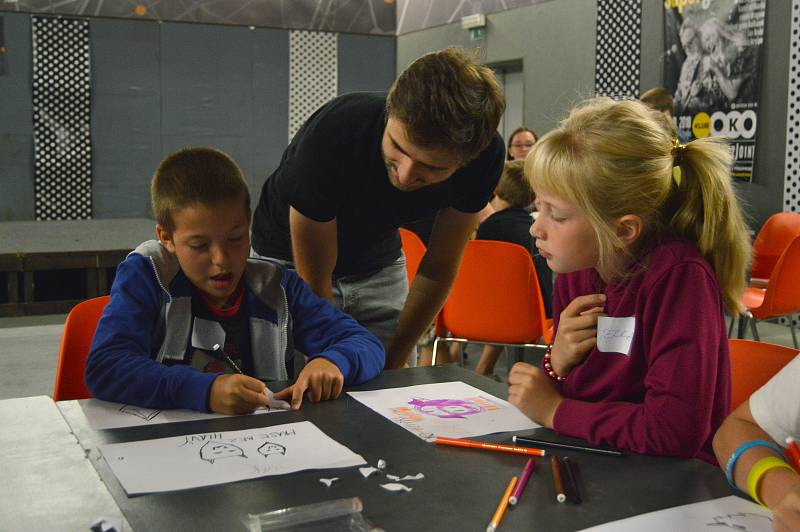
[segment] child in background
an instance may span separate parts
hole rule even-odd
[[[314,402],[338,397],[344,385],[363,383],[379,374],[384,364],[385,353],[377,338],[348,316],[314,294],[296,274],[268,261],[249,260],[250,195],[240,169],[226,154],[210,148],[187,148],[166,158],[154,174],[151,191],[158,241],[144,242],[119,265],[110,298],[96,332],[86,366],[86,383],[95,398],[161,409],[189,409],[227,414],[247,413],[267,404],[270,392],[262,381],[287,381],[293,376],[293,355],[295,347],[310,357],[294,384],[275,394],[275,399],[290,399],[293,409],[299,408],[305,391]]]
[[[520,245],[530,252],[534,262],[547,318],[551,317],[552,281],[552,273],[545,260],[536,253],[534,241],[529,231],[533,220],[526,209],[533,199],[533,193],[530,182],[524,176],[524,160],[506,161],[501,177],[490,204],[495,212],[478,227],[476,239],[504,241]],[[481,375],[491,375],[502,348],[498,346],[485,345],[475,371]]]
[[[724,422],[715,435],[713,442],[715,453],[730,482],[765,506],[773,510],[773,530],[778,531],[800,531],[800,476],[784,461],[783,450],[774,442],[780,442],[781,448],[787,437],[800,438],[800,356],[797,356],[761,388],[735,410]]]
[[[542,137],[526,161],[526,173],[532,181],[539,215],[530,230],[539,251],[557,276],[553,302],[555,337],[543,360],[544,370],[519,362],[509,374],[509,401],[537,422],[561,434],[582,438],[590,442],[646,454],[701,458],[713,463],[712,436],[727,414],[730,406],[730,365],[723,308],[736,315],[740,310],[750,249],[743,218],[732,187],[730,175],[731,155],[725,143],[713,138],[700,139],[682,146],[663,124],[663,117],[640,102],[597,98],[577,107],[558,129]]]

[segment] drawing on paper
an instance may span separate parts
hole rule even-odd
[[[433,400],[419,399],[414,399],[408,402],[415,410],[424,414],[435,416],[443,419],[452,418],[458,418],[463,419],[468,415],[477,414],[486,411],[483,407],[469,400],[447,399],[437,399]]]
[[[161,410],[155,410],[137,406],[131,405],[123,405],[119,410],[120,413],[131,415],[142,419],[146,421],[149,421],[153,419],[161,413]]]
[[[392,409],[396,414],[406,417],[412,418],[417,417],[413,421],[418,421],[423,418],[414,414],[415,412],[443,419],[464,419],[468,416],[500,409],[499,406],[489,399],[481,396],[462,399],[428,399],[416,398],[406,403],[411,406],[413,410],[406,407],[401,407]]]
[[[286,454],[286,447],[283,445],[271,442],[266,442],[257,449],[260,454],[264,455],[265,458],[267,458],[271,455],[279,454],[283,456]]]
[[[737,512],[724,515],[715,516],[711,522],[705,525],[710,528],[726,530],[726,529],[735,530],[741,532],[754,532],[771,528],[772,519],[770,516],[756,513],[746,512]]]
[[[459,438],[499,432],[518,431],[534,428],[538,426],[508,402],[493,396],[463,382],[451,382],[427,384],[398,388],[357,392],[348,392],[352,397],[426,441],[432,441],[438,436]]]
[[[200,448],[200,458],[203,460],[213,464],[215,460],[234,457],[247,458],[242,448],[230,443],[222,441],[208,441]]]

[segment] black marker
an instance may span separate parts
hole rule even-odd
[[[572,497],[572,502],[575,504],[581,504],[582,500],[578,486],[576,470],[578,465],[572,461],[568,457],[564,457],[561,461],[566,471],[569,487]]]
[[[523,437],[514,435],[511,440],[517,444],[539,446],[548,446],[561,449],[580,451],[613,456],[623,456],[623,452],[618,450],[576,445],[549,441]]]

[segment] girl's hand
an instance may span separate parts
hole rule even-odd
[[[598,316],[602,315],[606,298],[605,294],[591,294],[577,297],[570,302],[560,315],[558,326],[551,352],[551,363],[555,372],[561,376],[566,376],[576,366],[581,364],[590,351],[597,345],[597,324]]]
[[[553,428],[553,421],[555,413],[563,398],[554,386],[552,379],[540,369],[525,363],[516,363],[512,368],[509,374],[509,390],[508,401],[519,409],[528,417],[537,423],[548,428]]]
[[[779,503],[772,508],[773,512],[773,529],[777,532],[787,532],[800,530],[800,482],[797,482],[792,488],[788,490]]]

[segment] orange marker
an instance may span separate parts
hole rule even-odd
[[[552,456],[551,463],[552,472],[557,502],[562,503],[566,501],[566,497],[561,472],[561,466],[560,462],[556,456]]]
[[[789,463],[793,468],[796,472],[800,473],[800,448],[799,450],[797,444],[792,436],[786,439],[787,449],[787,454],[789,459]]]
[[[510,496],[518,480],[515,475],[510,481],[493,516],[489,524],[486,529],[486,532],[494,532],[499,526],[508,506]]]
[[[497,451],[534,456],[545,456],[545,450],[541,449],[508,445],[483,442],[461,439],[442,437],[435,437],[435,444],[447,445]]]

